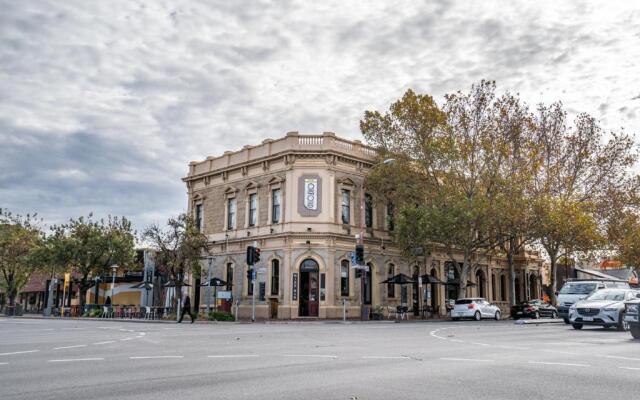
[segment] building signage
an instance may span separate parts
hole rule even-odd
[[[309,210],[316,211],[318,208],[318,178],[305,178],[304,181],[304,207]]]
[[[293,301],[297,301],[298,297],[298,273],[293,273],[292,276],[292,299]]]
[[[217,298],[220,299],[231,299],[231,291],[218,291],[217,294]]]
[[[308,217],[314,217],[320,215],[322,211],[322,178],[316,174],[304,174],[298,178],[298,211],[301,216]]]

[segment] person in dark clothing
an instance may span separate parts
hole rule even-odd
[[[107,296],[106,301],[105,299],[105,303],[104,305],[109,307],[110,305],[111,307],[111,300],[110,296]]]
[[[189,298],[188,294],[185,298],[180,317],[177,323],[181,323],[183,318],[186,312],[190,317],[191,319],[191,323],[193,323],[195,319],[194,315],[191,312],[190,296]]]

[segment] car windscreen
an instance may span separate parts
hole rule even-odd
[[[618,290],[602,290],[592,294],[591,296],[587,297],[587,300],[597,300],[618,301],[623,301],[625,298],[626,291]]]
[[[577,283],[573,283],[565,284],[560,291],[560,294],[588,294],[592,292],[592,291],[596,289],[596,283]]]
[[[456,305],[465,304],[470,304],[474,301],[470,299],[459,299],[461,300],[456,300],[455,303]]]

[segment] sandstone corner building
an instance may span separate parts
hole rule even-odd
[[[342,318],[344,305],[348,318],[361,318],[361,310],[381,309],[385,311],[403,305],[411,309],[431,309],[435,315],[446,316],[448,303],[457,297],[459,277],[456,267],[442,248],[411,258],[404,257],[393,243],[394,205],[374,202],[372,194],[364,193],[364,213],[360,209],[361,193],[366,173],[375,164],[375,150],[357,141],[345,140],[329,132],[318,135],[304,135],[291,131],[285,137],[275,140],[268,139],[255,146],[247,145],[240,150],[190,163],[188,176],[183,179],[188,188],[189,212],[210,242],[211,260],[203,260],[203,277],[211,264],[211,276],[225,280],[231,299],[224,302],[226,309],[234,311],[237,303],[238,318],[250,318],[251,312],[252,286],[247,276],[246,247],[256,242],[261,251],[261,260],[256,267],[256,317],[261,319]],[[480,262],[470,275],[471,295],[483,297],[500,305],[507,316],[509,283],[506,259],[480,255]],[[541,297],[541,260],[536,253],[526,252],[517,257],[516,299],[522,300]],[[362,221],[364,226],[365,259],[370,271],[359,271],[351,267],[351,254],[354,250]],[[397,285],[380,283],[399,272],[414,277],[428,275],[443,283]]]

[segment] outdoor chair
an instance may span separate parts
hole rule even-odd
[[[392,315],[394,319],[397,319],[398,315],[397,310],[398,309],[394,307],[389,305],[387,307],[388,319],[391,319]]]
[[[145,306],[145,312],[144,319],[151,319],[156,320],[155,309],[149,306]]]
[[[103,312],[101,317],[104,318],[113,318],[113,310],[112,308],[107,306],[103,306]]]

